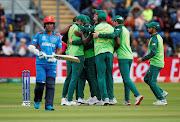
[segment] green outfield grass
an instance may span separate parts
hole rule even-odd
[[[4,83],[0,83],[0,121],[31,121],[31,122],[40,120],[45,121],[57,121],[64,122],[62,121],[71,122],[69,121],[76,122],[83,122],[90,121],[94,122],[98,121],[111,122],[121,121],[125,122],[134,121],[132,122],[140,121],[147,122],[145,121],[160,122],[167,122],[172,121],[176,122],[180,121],[180,83],[159,83],[159,86],[163,88],[164,90],[168,91],[169,95],[167,97],[168,105],[164,106],[153,106],[152,103],[156,101],[156,100],[149,87],[144,83],[134,83],[139,91],[144,97],[144,98],[140,106],[134,106],[134,97],[131,92],[131,100],[132,106],[124,106],[122,105],[124,97],[124,91],[123,84],[114,84],[114,94],[118,101],[118,105],[108,106],[71,106],[73,107],[67,106],[60,106],[60,103],[63,84],[56,84],[56,88],[54,104],[55,111],[44,111],[44,98],[39,110],[33,109],[33,96],[34,84],[31,84],[31,107],[21,107],[22,101],[22,84]],[[86,84],[85,93],[85,98],[88,99],[90,95],[89,90],[88,84]]]

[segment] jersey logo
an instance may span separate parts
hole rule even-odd
[[[151,44],[154,45],[156,45],[156,43]]]
[[[55,47],[55,44],[51,43],[44,42],[40,45],[42,46],[46,46]]]
[[[42,40],[46,40],[46,36],[42,36]]]

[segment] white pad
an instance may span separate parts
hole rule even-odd
[[[29,45],[28,48],[30,52],[38,56],[39,56],[39,50],[37,49],[36,48],[34,45]]]

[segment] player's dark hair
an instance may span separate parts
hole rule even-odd
[[[100,19],[98,19],[98,23],[103,22],[101,21],[106,21],[106,19],[104,18]]]
[[[55,24],[53,22],[53,29],[55,29]],[[49,23],[45,23],[44,26],[44,30],[46,26],[46,24],[47,24]]]

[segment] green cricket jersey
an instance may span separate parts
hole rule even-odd
[[[164,66],[164,53],[163,40],[161,36],[157,33],[155,34],[153,34],[148,45],[149,49],[149,51],[150,53],[144,57],[143,56],[142,61],[144,61],[150,59],[150,64],[155,66],[163,68]]]
[[[84,45],[84,52],[85,58],[89,58],[95,56],[94,49],[94,42],[92,41],[86,45]],[[77,27],[81,27],[82,30],[84,30],[83,33],[85,37],[85,38],[89,35],[88,28],[90,29],[91,27],[88,25],[87,25],[83,27],[79,26]],[[83,45],[83,44],[82,40],[75,40],[77,41],[73,41],[72,44],[73,45]],[[87,28],[87,32],[86,30]]]
[[[90,58],[94,56],[95,56],[94,49],[94,42],[92,39],[91,42],[90,42],[86,45],[84,47],[85,58]],[[93,30],[90,28],[94,28],[96,26],[91,26],[88,25],[84,27],[87,28],[89,27],[89,30]],[[85,38],[89,35],[89,32],[88,32],[84,34]]]
[[[120,25],[114,28],[114,33],[110,34],[99,34],[99,36],[97,37],[104,38],[109,38],[107,39],[111,38],[115,38],[120,36],[122,32],[122,26],[124,25]]]
[[[69,40],[71,37],[72,41],[81,40],[81,38],[76,36],[75,36],[74,32],[76,31],[80,32],[80,30],[78,26],[76,24],[78,23],[73,23],[73,24],[70,28],[68,32],[68,44],[67,42],[68,46],[66,50],[66,54],[72,56],[80,56],[84,55],[84,49],[83,45],[73,45],[69,44]]]
[[[116,52],[117,54],[117,58],[120,59],[133,59],[132,51],[130,45],[130,34],[128,30],[122,25],[118,25],[116,28],[114,33],[110,34],[99,34],[99,37],[102,38],[113,38],[120,37],[120,41],[121,41],[120,47],[118,48]]]
[[[94,38],[94,45],[95,51],[94,49],[95,55],[101,54],[99,53],[104,53],[109,52],[113,54],[114,51],[115,41],[114,39],[98,38]],[[114,33],[114,29],[111,25],[106,22],[102,21],[104,22],[99,23],[94,29],[94,31],[98,32],[102,34],[106,34],[107,33],[111,34]]]
[[[127,27],[122,26],[122,32],[120,36],[120,40],[121,42],[120,46],[117,50],[116,52],[117,54],[117,59],[133,59],[132,51],[130,45],[130,32],[125,28]]]

